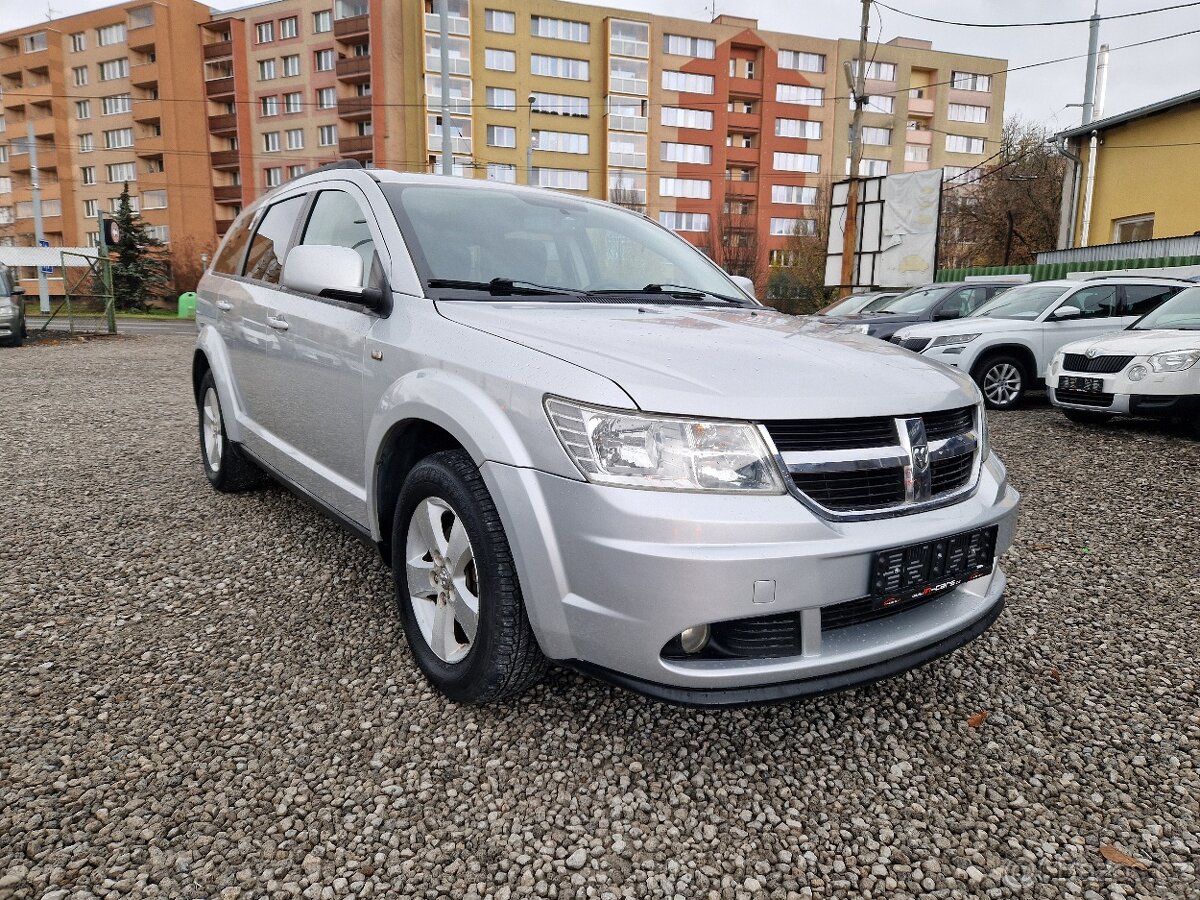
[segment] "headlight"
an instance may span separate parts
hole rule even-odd
[[[835,331],[840,333],[863,334],[869,334],[870,325],[864,324],[839,324],[834,327]]]
[[[1156,372],[1175,372],[1188,369],[1200,359],[1200,350],[1189,350],[1187,351],[1175,351],[1157,354],[1149,357],[1147,361],[1152,369]]]
[[[969,343],[979,337],[980,333],[973,333],[971,334],[964,334],[940,336],[933,339],[930,345],[930,349],[941,346],[958,345]]]
[[[562,444],[585,478],[591,483],[661,490],[783,494],[784,490],[778,470],[756,428],[748,423],[696,420],[590,407],[557,398],[546,398],[546,413]]]

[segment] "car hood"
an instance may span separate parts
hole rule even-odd
[[[921,321],[924,313],[884,314],[867,312],[830,316],[826,315],[817,317],[820,321],[832,324],[850,323],[855,324],[901,324]]]
[[[967,317],[958,319],[919,324],[907,327],[896,337],[935,337],[943,335],[976,333],[980,334],[1007,333],[1038,330],[1043,323],[1028,320],[979,317]]]
[[[1105,355],[1128,355],[1143,356],[1172,351],[1200,349],[1200,332],[1195,331],[1168,329],[1148,329],[1119,331],[1091,339],[1077,341],[1065,346],[1061,352],[1086,354],[1091,348]]]
[[[866,336],[803,331],[803,320],[762,308],[704,308],[528,302],[438,301],[439,312],[448,319],[560,358],[613,380],[642,410],[736,419],[833,418],[914,413],[975,403],[977,392],[971,380],[953,370]]]

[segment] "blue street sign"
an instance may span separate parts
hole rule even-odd
[[[49,275],[53,274],[54,270],[54,266],[45,266],[45,265],[40,268],[42,274]],[[39,246],[42,247],[49,248],[51,245],[48,240],[43,239],[38,241]]]

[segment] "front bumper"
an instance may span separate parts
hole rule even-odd
[[[506,525],[529,615],[541,647],[549,657],[646,693],[676,702],[724,705],[764,702],[837,690],[887,677],[952,650],[978,635],[1000,612],[1005,579],[1001,570],[964,584],[931,602],[881,619],[822,632],[820,608],[866,596],[873,553],[997,524],[997,556],[1011,544],[1019,498],[994,454],[983,467],[977,491],[958,504],[917,514],[856,522],[822,520],[789,495],[762,497],[651,492],[598,486],[528,470],[487,462],[480,468]],[[746,659],[666,659],[663,646],[683,630],[695,625],[792,612],[801,614],[804,652],[793,656]]]

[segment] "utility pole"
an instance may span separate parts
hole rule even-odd
[[[453,175],[451,130],[449,51],[449,0],[439,0],[440,46],[440,62],[441,72],[440,76],[442,119],[442,175],[447,176]]]
[[[40,177],[37,160],[37,146],[33,122],[29,121],[27,125],[27,136],[30,170],[33,210],[36,242],[39,248],[45,245],[40,187]],[[42,315],[49,315],[50,309],[47,281],[43,267],[39,264],[38,272],[39,308]]]
[[[1086,125],[1093,121],[1097,62],[1099,37],[1100,18],[1098,10],[1099,0],[1095,0],[1094,12],[1089,21],[1089,34],[1088,57],[1085,78],[1084,100],[1082,110],[1082,124]]]
[[[858,244],[858,201],[859,185],[858,172],[862,157],[861,129],[863,106],[866,92],[865,85],[867,50],[871,0],[862,0],[862,9],[857,67],[857,71],[852,73],[848,66],[845,71],[850,90],[853,109],[850,137],[850,168],[845,216],[839,295],[843,297],[851,294],[854,275],[855,252]]]
[[[535,95],[531,93],[528,97],[528,104],[527,129],[528,133],[526,155],[526,184],[530,186],[534,185],[533,172],[534,131],[532,117],[534,104],[536,99]]]

